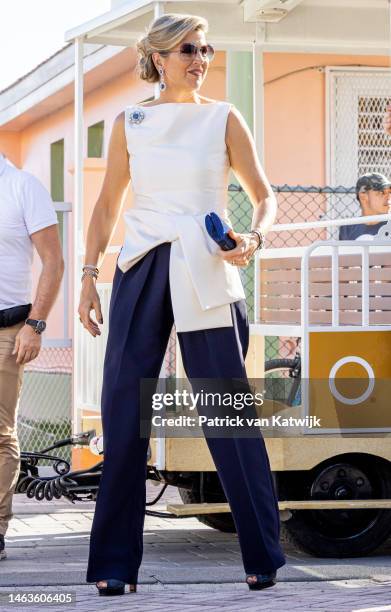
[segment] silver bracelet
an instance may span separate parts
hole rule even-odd
[[[87,269],[83,269],[83,272],[81,277],[81,281],[82,281],[87,277],[93,277],[96,281],[98,278],[98,272],[95,271],[97,270],[93,270],[89,268],[85,268]]]
[[[259,242],[257,247],[256,250],[258,250],[264,247],[265,241],[265,235],[260,231],[255,229],[250,231],[251,234],[256,234]]]
[[[99,270],[97,266],[88,264],[84,264],[86,265],[83,265],[82,270],[88,269],[96,271],[96,273],[99,273]]]

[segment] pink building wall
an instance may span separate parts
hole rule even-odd
[[[388,67],[389,57],[367,56],[349,56],[326,54],[303,54],[265,53],[264,58],[265,100],[265,166],[269,179],[273,184],[306,185],[324,185],[326,178],[325,103],[325,73],[317,68],[300,72],[295,72],[304,68],[334,66],[365,66]],[[268,82],[284,75],[288,75],[272,83]]]
[[[20,139],[20,133],[8,131],[4,131],[0,133],[0,151],[8,157],[12,163],[19,167],[21,162]]]

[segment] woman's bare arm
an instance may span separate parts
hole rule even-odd
[[[93,211],[89,225],[87,235],[85,263],[100,266],[103,260],[106,249],[114,230],[120,212],[124,194],[130,180],[130,176],[124,124],[124,113],[121,113],[116,119],[112,130],[109,147],[106,172],[100,194]]]
[[[255,229],[265,234],[275,221],[277,210],[277,202],[269,182],[260,163],[253,137],[244,119],[234,106],[228,115],[226,133],[226,143],[232,170],[249,197],[254,209],[251,229]],[[220,252],[221,257],[230,263],[234,262],[241,267],[246,266],[258,245],[258,238],[253,234],[239,234],[233,231],[229,234],[235,239],[238,245],[234,250]]]
[[[129,184],[130,176],[124,124],[124,112],[116,118],[112,131],[109,147],[106,172],[100,194],[94,208],[88,228],[85,259],[85,264],[97,266],[101,265],[116,224],[122,205],[124,193]],[[94,309],[96,319],[99,323],[103,323],[100,301],[95,285],[94,277],[86,276],[83,282],[78,313],[82,324],[92,336],[100,335],[100,330],[97,322],[92,319],[90,313]]]
[[[240,183],[248,195],[254,208],[252,228],[266,233],[275,220],[277,212],[277,203],[270,184],[260,163],[253,137],[241,114],[233,107],[228,117],[227,123],[226,142],[232,169]]]

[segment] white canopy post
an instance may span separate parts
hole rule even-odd
[[[83,222],[83,190],[84,184],[83,175],[83,101],[84,67],[83,56],[84,48],[83,37],[76,37],[75,42],[75,63],[74,118],[74,192],[73,215],[73,230],[74,252],[73,258],[74,276],[73,284],[74,292],[73,309],[74,307],[73,328],[73,381],[72,385],[73,393],[73,416],[72,420],[73,432],[77,433],[81,431],[81,424],[78,387],[78,378],[80,357],[79,352],[79,336],[81,332],[81,326],[76,311],[79,302],[80,288],[80,273],[84,249]]]
[[[165,437],[158,437],[156,440],[156,460],[154,465],[159,469],[165,469],[166,465],[166,457],[165,450],[166,452]],[[184,371],[178,338],[176,336],[176,377],[179,378],[184,376]],[[165,13],[164,7],[164,3],[160,2],[155,2],[153,6],[153,18],[157,19]],[[154,84],[154,96],[156,100],[160,97],[160,89],[159,82]],[[159,375],[160,379],[165,377],[165,365],[163,364]]]
[[[155,2],[153,6],[153,18],[156,19],[163,15],[165,11],[164,3],[160,2]],[[154,96],[157,100],[160,96],[160,91],[159,82],[156,82],[154,86]]]
[[[263,46],[265,39],[266,27],[264,23],[255,23],[255,38],[252,46],[253,68],[253,86],[252,90],[253,96],[253,134],[257,152],[261,164],[264,168],[265,163],[264,154],[264,78],[264,59]],[[253,303],[254,321],[258,321],[260,309],[260,279],[259,258],[255,259],[253,282],[254,292]]]
[[[256,26],[255,39],[252,46],[253,56],[253,132],[258,155],[262,165],[264,165],[264,68],[263,45],[265,38],[265,24],[257,22]]]

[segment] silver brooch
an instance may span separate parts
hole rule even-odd
[[[145,117],[145,115],[143,111],[139,110],[135,110],[131,112],[129,116],[129,123],[134,124],[140,124],[143,120]]]

